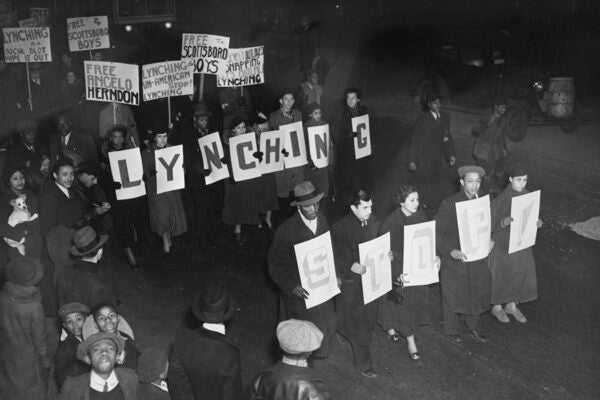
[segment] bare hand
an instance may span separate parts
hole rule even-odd
[[[412,171],[416,171],[417,169],[416,163],[412,162],[411,161],[408,165],[409,170]]]
[[[449,160],[449,164],[450,166],[454,166],[454,165],[456,161],[456,160],[455,156],[451,156]]]
[[[441,260],[439,256],[436,256],[434,260],[433,259],[433,264],[437,271],[439,271],[441,266]]]
[[[299,285],[297,285],[292,291],[293,294],[302,299],[308,299],[309,295],[309,292],[307,291]]]
[[[411,280],[407,279],[407,274],[402,274],[398,277],[398,281],[400,281],[404,283],[410,283],[410,281]]]
[[[501,221],[501,225],[502,227],[506,227],[510,225],[513,220],[514,222],[514,219],[512,217],[508,216],[509,217],[504,217]]]
[[[390,250],[387,255],[388,255],[388,257],[392,262],[394,258],[394,254],[392,250]]]
[[[461,250],[455,249],[451,251],[450,256],[455,259],[464,262],[467,260],[467,257]]]
[[[363,265],[356,262],[352,264],[351,271],[353,272],[362,275],[365,273],[366,273],[366,267]]]
[[[541,228],[543,224],[543,221],[540,219],[538,219],[536,223],[537,228]]]
[[[495,244],[494,240],[490,239],[489,247],[489,251],[488,254],[492,252],[493,249]]]

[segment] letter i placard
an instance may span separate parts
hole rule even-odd
[[[539,190],[533,192],[518,196],[512,198],[511,209],[511,216],[513,220],[510,225],[510,233],[508,253],[509,254],[525,249],[534,245],[536,241],[537,229],[537,222],[539,218],[540,198],[541,191]]]
[[[391,261],[388,255],[390,251],[390,234],[388,232],[378,238],[359,244],[359,257],[361,262],[366,268],[366,272],[361,276],[363,293],[363,301],[365,305],[392,290],[391,269]]]

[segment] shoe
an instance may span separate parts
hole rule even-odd
[[[475,341],[482,343],[487,343],[487,341],[486,337],[477,331],[477,329],[474,329],[470,331],[469,334]]]
[[[510,321],[505,311],[501,308],[492,308],[491,313],[499,322],[504,323],[509,323]]]
[[[134,271],[138,271],[140,270],[140,266],[139,263],[135,263],[133,264],[129,264],[131,270]]]
[[[400,337],[400,335],[399,333],[394,331],[393,335],[388,332],[386,332],[387,337],[390,341],[395,343],[399,341]]]
[[[506,308],[504,310],[506,314],[512,314],[515,319],[516,320],[521,323],[526,323],[527,319],[526,318],[516,306],[512,307],[504,307]]]
[[[379,375],[376,373],[371,369],[368,370],[360,372],[362,376],[370,379],[378,378]]]
[[[462,343],[463,341],[462,337],[459,335],[447,335],[448,338],[455,343]]]
[[[418,361],[420,360],[420,356],[419,356],[418,352],[413,352],[415,353],[409,353],[409,355],[410,359],[414,361]]]
[[[246,241],[246,240],[242,235],[241,233],[235,233],[235,239],[238,245],[243,245]]]

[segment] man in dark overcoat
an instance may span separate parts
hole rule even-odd
[[[449,182],[443,181],[444,170],[448,164],[451,168],[455,163],[454,146],[450,131],[450,116],[441,110],[441,95],[435,92],[428,92],[427,97],[427,104],[429,109],[422,114],[417,120],[410,140],[408,154],[408,164],[409,170],[415,173],[414,180],[422,197],[421,201],[431,212],[435,212],[441,200],[448,194]]]
[[[7,167],[18,167],[24,169],[28,183],[35,193],[40,193],[42,188],[42,184],[48,174],[48,155],[46,149],[41,146],[37,139],[38,125],[35,121],[23,121],[18,127],[21,140],[9,148],[7,154]]]
[[[192,311],[194,316],[204,324],[197,330],[183,329],[176,335],[169,360],[168,382],[170,394],[173,400],[192,399],[239,400],[243,398],[241,378],[241,362],[240,351],[227,337],[224,323],[232,317],[235,311],[235,307],[226,288],[221,283],[213,284],[204,287],[194,298],[192,305]]]
[[[76,132],[72,130],[72,122],[70,117],[63,113],[58,116],[56,122],[57,134],[50,135],[49,140],[48,147],[50,155],[50,164],[49,168],[53,169],[54,163],[59,159],[63,157],[71,158],[76,164],[82,161],[91,161],[98,164],[98,154],[95,142],[92,137]]]
[[[270,276],[281,290],[280,297],[281,301],[280,320],[293,318],[313,322],[325,335],[320,349],[313,353],[313,359],[322,359],[328,357],[331,338],[335,335],[336,325],[336,316],[332,299],[307,310],[305,301],[310,294],[301,284],[295,253],[294,245],[314,238],[328,231],[329,227],[326,217],[319,210],[319,202],[324,195],[317,193],[312,183],[308,182],[303,182],[294,188],[294,201],[290,204],[297,207],[297,211],[278,228],[268,253],[267,259]]]
[[[458,169],[460,178],[461,188],[459,192],[443,200],[435,217],[437,252],[441,258],[440,280],[442,293],[442,308],[444,332],[458,342],[462,341],[460,335],[462,331],[461,322],[465,324],[471,337],[479,342],[486,343],[486,339],[478,330],[479,315],[490,309],[491,289],[491,275],[488,265],[488,257],[474,261],[469,261],[466,256],[460,249],[460,243],[455,203],[474,199],[482,195],[479,191],[485,171],[480,166],[463,166]],[[490,252],[494,242],[490,241]]]
[[[364,190],[357,190],[353,195],[350,201],[350,212],[332,226],[332,238],[337,274],[341,281],[341,294],[336,299],[336,303],[339,321],[338,332],[350,342],[353,351],[355,367],[363,376],[376,379],[377,375],[374,371],[370,348],[371,334],[376,322],[376,317],[379,301],[375,300],[365,305],[363,298],[361,276],[367,272],[366,266],[360,262],[358,244],[377,238],[380,225],[380,221],[371,213],[373,205],[370,194]]]

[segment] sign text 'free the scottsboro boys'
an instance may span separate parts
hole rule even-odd
[[[229,49],[229,54],[226,69],[217,73],[217,87],[238,87],[265,83],[264,70],[264,46],[247,48]]]
[[[95,61],[84,61],[86,89],[86,100],[113,102],[135,105],[139,105],[139,71],[137,65],[119,63]]]
[[[71,52],[78,51],[83,51],[95,49],[102,49],[110,47],[108,20],[107,16],[96,16],[92,17],[67,18],[67,36],[69,44],[69,49]]]
[[[23,27],[19,28],[2,28],[3,37],[5,62],[12,63],[51,62],[50,33],[50,29],[45,27]]]
[[[230,37],[205,34],[199,34],[183,33],[182,39],[181,59],[185,59],[191,62],[194,67],[194,73],[215,74],[225,70],[228,57]]]

